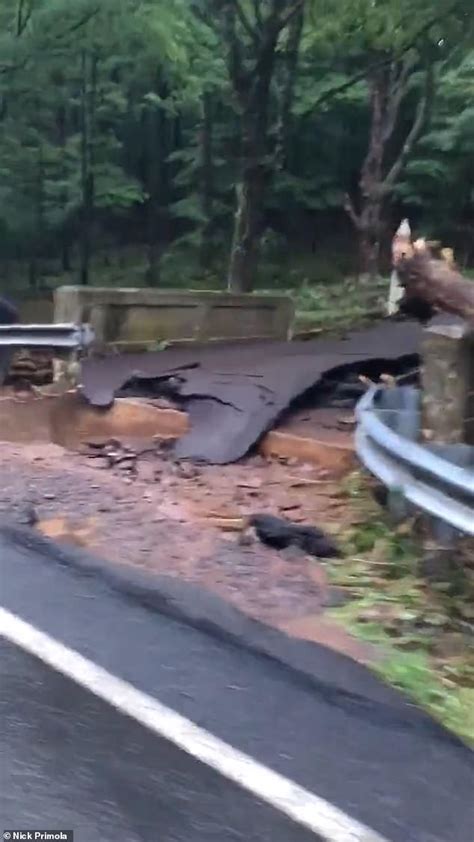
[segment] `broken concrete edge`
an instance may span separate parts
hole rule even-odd
[[[107,416],[111,418],[110,438],[133,437],[138,433],[132,426],[138,421],[136,413],[142,408],[147,426],[155,437],[178,439],[185,435],[189,428],[188,414],[182,410],[158,407],[149,402],[131,398],[117,398],[108,413],[88,406],[78,407],[84,418],[100,413],[101,430],[100,437],[107,438],[106,427]],[[355,451],[352,445],[343,445],[291,433],[281,429],[268,431],[257,444],[257,451],[267,458],[297,459],[302,462],[314,464],[328,469],[335,475],[345,475],[355,466]],[[130,408],[132,415],[132,424],[129,420],[127,414],[123,412],[123,418],[118,417],[118,411],[122,408]],[[94,438],[91,424],[89,439]],[[124,425],[123,431],[120,428],[121,419]]]
[[[7,542],[40,556],[46,563],[50,561],[71,569],[77,574],[98,578],[114,591],[152,611],[195,629],[227,644],[277,664],[291,675],[291,679],[307,689],[317,693],[328,704],[335,705],[363,719],[406,730],[411,728],[424,729],[438,739],[460,746],[463,742],[420,709],[416,708],[401,692],[387,685],[367,668],[347,656],[319,644],[292,637],[246,615],[223,599],[201,587],[182,580],[129,567],[117,566],[80,549],[58,544],[29,528],[0,522],[0,536]]]
[[[35,402],[32,414],[32,404],[19,402],[13,397],[5,397],[1,405],[0,416],[1,437],[6,441],[29,444],[33,441],[50,442],[71,450],[80,449],[83,443],[92,441],[103,442],[108,440],[149,439],[178,440],[189,431],[189,419],[187,413],[179,409],[158,407],[147,399],[129,398],[117,398],[109,409],[96,409],[73,393],[55,395],[50,392],[44,400]],[[267,459],[292,459],[326,469],[335,479],[348,473],[355,467],[355,454],[352,440],[343,445],[327,439],[323,441],[281,429],[267,431],[256,445],[256,450]]]
[[[261,440],[258,446],[259,452],[264,456],[271,458],[294,458],[301,462],[311,463],[325,468],[335,475],[342,475],[349,472],[355,465],[355,451],[353,445],[343,445],[328,441],[324,441],[288,432],[282,429],[269,431]]]

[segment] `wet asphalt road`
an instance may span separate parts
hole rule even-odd
[[[391,691],[375,700],[369,692],[366,704],[304,686],[281,666],[149,611],[118,594],[92,576],[81,575],[39,554],[12,545],[0,536],[0,604],[187,717],[220,738],[319,795],[396,842],[472,842],[474,825],[474,769],[472,753]],[[178,750],[164,742],[10,644],[2,643],[0,650],[1,725],[0,762],[0,814],[3,826],[40,824],[75,828],[78,842],[117,840],[144,842],[176,840],[302,840],[315,838]],[[330,685],[331,675],[320,677]]]
[[[0,648],[0,678],[1,686],[0,717],[2,724],[0,779],[0,799],[1,831],[5,828],[24,828],[73,829],[75,842],[210,842],[254,840],[282,842],[308,842],[315,837],[293,824],[277,811],[260,803],[239,788],[163,740],[151,735],[136,723],[117,713],[106,704],[9,644],[1,643]]]

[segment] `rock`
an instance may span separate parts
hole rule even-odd
[[[297,547],[309,555],[322,558],[340,557],[340,551],[333,540],[317,527],[296,524],[284,519],[266,514],[251,515],[248,521],[249,525],[255,528],[258,538],[265,544],[279,550],[292,546]]]

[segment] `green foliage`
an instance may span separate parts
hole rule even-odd
[[[470,575],[469,560],[472,556],[472,544],[458,548],[460,556],[464,551],[466,556],[466,577],[460,592],[451,588],[435,588],[418,576],[418,564],[422,548],[416,524],[407,522],[394,529],[383,517],[379,508],[373,503],[360,474],[350,476],[345,490],[352,502],[353,514],[352,523],[340,537],[345,544],[345,557],[343,561],[332,563],[329,571],[331,581],[346,592],[348,599],[342,608],[333,609],[333,615],[355,634],[377,647],[376,669],[386,681],[398,687],[457,734],[474,744],[474,650],[471,636],[464,620],[463,608],[472,606],[474,580]]]
[[[472,152],[474,145],[474,51],[470,50],[440,78],[435,112],[430,130],[419,145],[416,155],[409,164],[403,181],[399,184],[397,192],[402,201],[421,210],[428,220],[428,233],[453,239],[455,244],[465,244],[467,249],[474,238],[474,163]]]
[[[243,116],[229,68],[229,43],[217,0],[15,0],[2,0],[0,14],[0,259],[25,259],[39,274],[54,262],[77,265],[77,251],[94,266],[93,252],[114,243],[139,247],[156,262],[172,265],[190,264],[182,276],[193,277],[197,266],[223,281],[242,163]],[[291,52],[291,25],[280,25],[269,92],[264,164],[268,173],[264,203],[267,231],[263,240],[261,273],[254,285],[301,287],[296,305],[308,324],[318,325],[319,315],[330,308],[320,281],[349,275],[350,235],[343,208],[345,194],[357,185],[367,148],[370,119],[367,72],[388,55],[398,57],[411,50],[431,49],[442,68],[429,132],[420,140],[395,187],[396,217],[410,213],[428,233],[449,237],[469,260],[473,233],[474,54],[468,31],[469,3],[444,0],[421,0],[415,16],[409,0],[343,0],[335,5],[306,0],[304,26],[293,66]],[[270,0],[258,4],[241,0],[236,32],[244,70],[256,69],[256,47],[275,6]],[[388,165],[414,117],[420,76],[414,73],[391,148],[387,150]],[[339,228],[338,255],[326,269],[321,249],[327,235]],[[315,241],[320,272],[299,270]],[[347,287],[348,308],[358,315],[356,297]],[[280,234],[269,247],[268,231],[274,226]],[[283,118],[287,121],[284,157],[281,151]],[[378,304],[377,292],[360,310]],[[289,114],[282,113],[288,93]],[[281,13],[294,7],[285,1]]]

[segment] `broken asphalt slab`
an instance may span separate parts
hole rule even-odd
[[[11,525],[0,520],[0,553],[8,552],[8,547],[25,550],[46,564],[53,563],[69,568],[74,575],[95,577],[116,592],[149,610],[170,618],[206,634],[212,638],[277,663],[291,674],[291,680],[311,689],[327,702],[364,718],[369,715],[372,721],[397,727],[413,727],[425,729],[440,739],[461,744],[458,740],[422,711],[413,708],[403,694],[385,684],[367,668],[346,656],[318,644],[291,637],[247,616],[222,599],[199,587],[171,577],[151,574],[134,568],[119,567],[79,549],[59,545],[30,529]]]
[[[422,329],[418,323],[386,320],[366,330],[351,333],[342,339],[323,339],[307,342],[253,342],[228,345],[180,348],[145,354],[114,355],[101,359],[89,359],[84,362],[82,372],[82,391],[87,401],[95,407],[109,407],[127,384],[137,383],[141,389],[148,383],[154,394],[171,392],[189,414],[190,430],[176,443],[176,457],[218,464],[230,463],[242,458],[295,400],[317,384],[328,372],[343,367],[361,365],[368,361],[391,362],[418,354]]]

